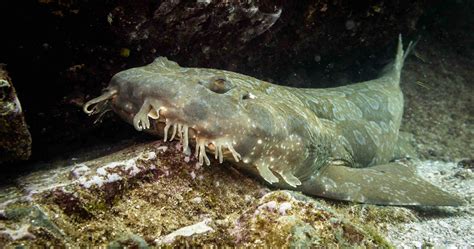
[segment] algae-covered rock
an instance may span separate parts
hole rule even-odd
[[[0,247],[17,245],[40,246],[94,246],[153,245],[173,243],[177,245],[192,244],[196,245],[211,244],[232,245],[233,241],[227,232],[230,218],[237,214],[250,203],[267,191],[258,183],[225,166],[201,167],[194,158],[184,157],[177,148],[182,146],[178,143],[172,143],[166,146],[156,142],[148,144],[135,146],[98,159],[36,172],[18,179],[16,186],[0,189],[0,235]],[[204,221],[210,229],[189,233],[185,228]],[[33,235],[20,237],[7,235],[21,228]],[[42,221],[38,224],[40,216]]]
[[[206,246],[210,245],[231,246],[251,246],[300,247],[330,245],[363,246],[385,245],[384,239],[378,239],[378,235],[364,231],[364,226],[347,220],[333,210],[329,204],[289,191],[271,191],[260,183],[237,171],[228,165],[215,162],[209,167],[200,165],[193,156],[189,157],[181,153],[182,145],[177,142],[165,144],[159,141],[146,144],[136,145],[100,158],[71,165],[65,164],[29,174],[18,179],[16,185],[0,189],[0,247],[21,245],[34,247],[49,246],[83,247],[90,246],[106,246],[113,248],[127,246],[143,248],[150,246]]]
[[[21,105],[12,82],[7,72],[2,64],[0,64],[0,164],[18,160],[27,160],[31,154],[31,137],[26,124]]]
[[[305,196],[299,193],[287,191],[275,191],[267,194],[260,199],[237,220],[233,233],[237,240],[238,245],[249,246],[261,246],[280,247],[305,248],[318,246],[321,247],[354,247],[358,246],[363,247],[390,246],[387,242],[381,238],[379,234],[365,231],[363,226],[349,221],[339,214],[327,204]]]
[[[470,205],[452,210],[437,209],[435,213],[426,210],[418,211],[401,207],[388,207],[338,202],[310,197],[297,192],[273,190],[227,165],[212,161],[210,166],[201,166],[193,155],[187,156],[182,153],[182,144],[178,142],[165,143],[158,141],[133,146],[92,160],[83,160],[75,158],[66,162],[55,162],[40,170],[18,178],[13,185],[0,187],[0,248],[17,246],[38,247],[107,247],[111,248],[168,246],[179,247],[200,246],[261,247],[391,247],[388,241],[402,245],[406,243],[397,238],[414,238],[418,241],[425,239],[434,243],[451,238],[444,233],[458,229],[464,240],[454,245],[465,245],[469,239],[461,232],[472,216],[472,179],[459,180],[453,170],[439,178],[434,169],[447,170],[447,166],[457,167],[456,163],[446,164],[437,163],[438,167],[423,168],[426,163],[419,166],[434,184],[441,180],[448,191],[453,191],[461,186]],[[429,224],[439,224],[447,227],[432,227],[436,233],[436,240],[430,240]],[[410,233],[411,228],[423,227],[424,233]],[[449,217],[460,214],[456,221]],[[82,155],[85,159],[91,155]],[[459,228],[454,224],[459,221]]]

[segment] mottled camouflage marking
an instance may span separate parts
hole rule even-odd
[[[84,108],[87,113],[98,113],[110,108],[139,130],[162,135],[167,139],[172,132],[172,139],[177,134],[184,143],[184,153],[190,153],[189,145],[194,143],[199,161],[210,164],[206,151],[215,154],[216,159],[234,161],[235,166],[261,177],[270,184],[284,188],[295,189],[314,195],[349,201],[393,205],[459,205],[460,201],[416,176],[407,166],[399,163],[389,163],[404,149],[398,144],[399,132],[403,110],[403,96],[399,86],[401,70],[405,56],[400,39],[396,59],[380,78],[347,86],[325,89],[302,89],[279,86],[244,75],[223,70],[181,67],[176,63],[160,57],[148,65],[123,71],[114,76],[104,95],[88,102]]]

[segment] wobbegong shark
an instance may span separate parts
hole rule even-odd
[[[167,141],[179,138],[183,144],[183,152],[189,156],[193,149],[200,163],[211,164],[208,154],[214,154],[213,163],[228,161],[235,167],[261,178],[272,186],[300,191],[310,195],[345,201],[386,205],[404,205],[449,206],[462,205],[463,201],[418,177],[414,168],[398,159],[406,157],[406,141],[400,131],[404,102],[400,84],[402,67],[412,43],[404,51],[400,35],[395,60],[385,67],[379,78],[336,88],[317,89],[297,88],[277,85],[231,71],[203,68],[185,68],[164,57],[159,57],[147,65],[122,71],[114,75],[102,95],[87,102],[82,109],[90,115],[101,114],[111,109],[138,130],[161,136]]]

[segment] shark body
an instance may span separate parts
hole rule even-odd
[[[400,75],[406,55],[400,37],[395,61],[387,66],[380,78],[346,86],[323,89],[305,89],[280,86],[238,73],[215,69],[183,67],[161,56],[148,65],[119,72],[111,80],[103,95],[91,100],[85,104],[84,111],[89,114],[100,113],[110,108],[138,130],[163,136],[165,141],[179,137],[183,143],[183,152],[190,155],[192,146],[200,163],[211,164],[207,153],[215,154],[216,162],[231,161],[236,168],[244,170],[264,179],[268,184],[282,188],[299,190],[307,194],[340,200],[387,205],[461,205],[462,201],[418,177],[411,166],[393,160],[406,157],[407,153],[399,131],[403,112],[403,96],[400,86]]]

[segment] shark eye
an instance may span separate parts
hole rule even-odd
[[[225,93],[232,89],[233,87],[232,83],[230,81],[223,77],[213,77],[207,82],[199,81],[199,85],[200,84],[204,86],[213,92],[221,94]]]

